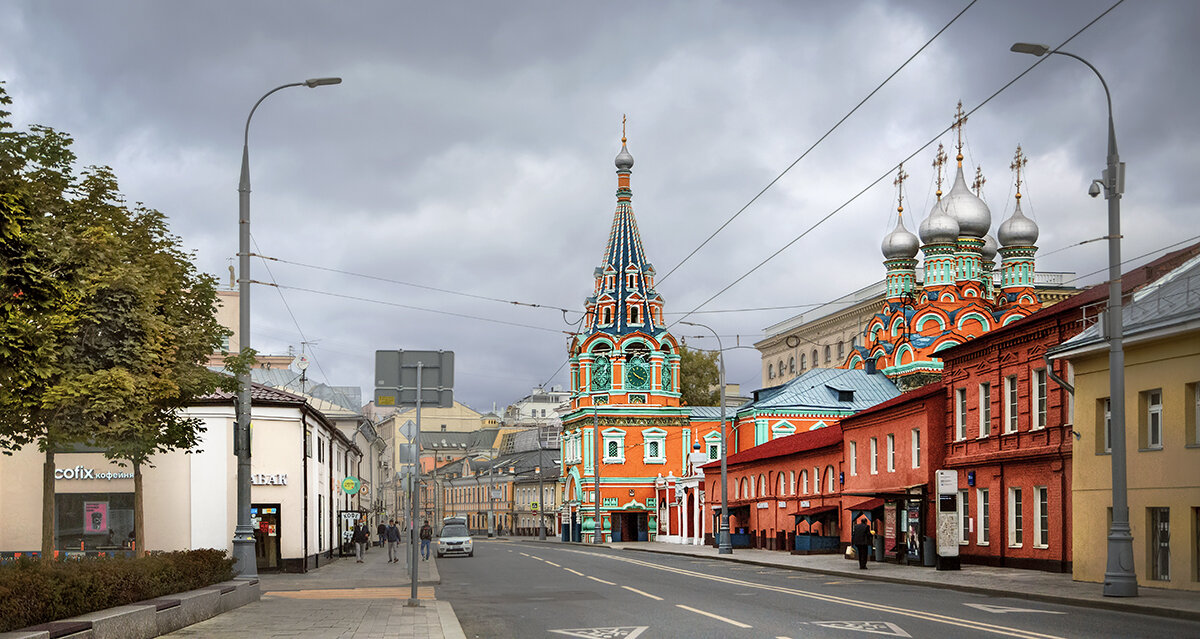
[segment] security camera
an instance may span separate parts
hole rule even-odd
[[[1088,190],[1088,194],[1094,198],[1098,197],[1102,192],[1102,185],[1100,180],[1094,180],[1091,184]]]

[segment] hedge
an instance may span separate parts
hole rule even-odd
[[[43,562],[37,559],[23,558],[0,566],[0,632],[7,631],[200,588],[233,578],[233,560],[222,550],[203,549],[155,554],[141,558],[101,558],[61,559]]]

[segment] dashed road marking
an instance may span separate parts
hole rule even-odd
[[[718,620],[743,629],[752,628],[752,626],[735,620],[724,617],[705,611],[694,608],[681,604],[676,604],[677,607],[705,616]]]
[[[565,570],[579,576],[585,576],[584,573],[574,570],[570,568],[564,568],[564,570]]]
[[[592,576],[587,576],[587,578],[604,584],[614,586],[618,584],[608,581]]]
[[[628,586],[622,586],[622,588],[630,591],[661,602],[663,598]]]
[[[557,567],[561,567],[561,565],[551,561],[547,560],[544,561],[549,565]]]

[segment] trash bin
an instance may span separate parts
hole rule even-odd
[[[874,537],[874,558],[876,562],[884,562],[884,540],[881,534]]]
[[[923,539],[923,566],[928,567],[932,567],[936,565],[937,561],[935,540],[931,537],[925,536]]]

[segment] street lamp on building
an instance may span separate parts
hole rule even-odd
[[[728,482],[727,473],[727,444],[725,406],[725,368],[722,342],[716,331],[709,326],[692,322],[680,321],[682,324],[704,328],[712,332],[718,343],[719,367],[719,393],[721,432],[720,456],[721,466],[721,511],[718,536],[718,554],[732,554],[732,548],[729,531],[729,519],[727,489]]]
[[[237,459],[237,519],[233,541],[233,555],[235,562],[235,571],[239,578],[250,579],[257,577],[254,531],[251,525],[250,508],[250,487],[251,461],[250,440],[251,382],[248,369],[238,376],[239,388],[238,399],[236,403],[235,452]],[[239,349],[244,353],[250,342],[250,246],[249,213],[250,179],[248,153],[248,133],[250,122],[256,109],[270,95],[285,88],[303,86],[311,88],[342,83],[339,77],[325,77],[281,85],[267,92],[253,106],[246,120],[239,187]]]
[[[1119,160],[1113,118],[1111,95],[1103,77],[1093,65],[1078,55],[1052,49],[1042,44],[1014,43],[1010,51],[1038,56],[1057,54],[1073,58],[1083,63],[1094,72],[1104,88],[1108,110],[1108,135],[1107,162],[1101,178],[1093,181],[1088,193],[1094,198],[1102,193],[1108,202],[1109,293],[1106,313],[1107,331],[1109,339],[1110,410],[1112,481],[1112,517],[1108,536],[1107,559],[1103,596],[1130,597],[1139,595],[1134,565],[1133,542],[1129,521],[1126,473],[1125,413],[1122,296],[1120,245],[1120,202],[1124,189],[1124,164]]]

